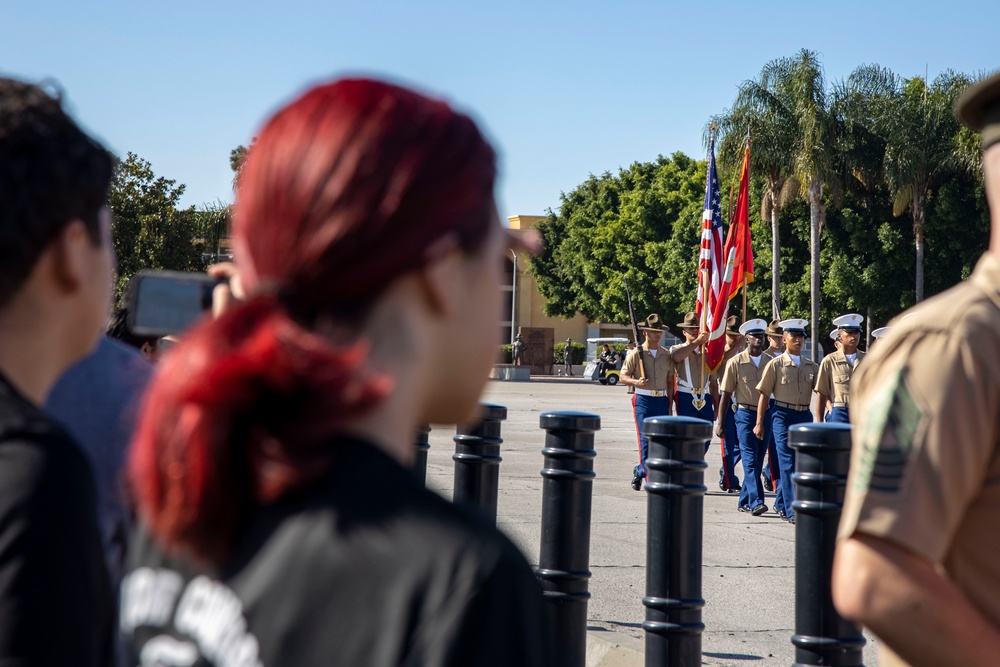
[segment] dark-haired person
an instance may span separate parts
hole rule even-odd
[[[475,419],[493,358],[502,264],[511,240],[499,223],[493,198],[496,157],[471,120],[446,104],[398,87],[370,80],[344,80],[314,87],[266,122],[243,166],[235,206],[233,240],[245,299],[188,333],[163,360],[148,395],[133,449],[130,476],[142,525],[131,545],[129,569],[122,586],[121,627],[132,647],[134,664],[249,665],[549,665],[540,588],[524,558],[500,532],[419,485],[409,471],[416,428],[422,423],[463,423]]]
[[[157,358],[157,347],[160,337],[147,335],[137,334],[130,329],[128,325],[129,310],[126,306],[115,309],[107,325],[107,336],[138,350],[146,360],[155,361]]]
[[[84,133],[62,109],[61,101],[36,85],[0,77],[0,664],[21,666],[108,665],[112,659],[114,602],[101,548],[94,481],[88,460],[77,444],[40,409],[57,380],[67,368],[90,353],[99,340],[110,305],[114,261],[110,235],[111,215],[105,204],[112,174],[112,156]]]

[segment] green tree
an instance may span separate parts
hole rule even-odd
[[[220,199],[215,202],[204,204],[194,211],[193,218],[195,233],[195,244],[198,245],[203,258],[213,263],[220,261],[222,250],[223,241],[229,237],[229,229],[231,210],[231,205],[224,204]]]
[[[655,310],[667,317],[692,309],[697,285],[697,257],[707,164],[677,152],[670,158],[661,156],[654,162],[633,164],[617,173],[592,176],[571,192],[562,194],[559,214],[551,212],[538,228],[545,242],[543,254],[530,260],[531,269],[546,300],[546,314],[570,317],[580,312],[590,319],[624,323],[629,320],[623,281],[628,280],[638,317]]]
[[[117,161],[107,203],[114,214],[113,228],[114,246],[118,261],[118,281],[116,287],[116,298],[120,296],[125,284],[137,271],[144,269],[199,270],[204,268],[200,251],[194,242],[196,236],[194,207],[177,208],[185,187],[173,180],[155,176],[150,163],[130,152],[124,161]]]
[[[771,91],[777,89],[776,77],[783,73],[783,68],[776,66],[763,69],[759,79],[742,83],[734,106],[712,120],[719,127],[719,165],[726,174],[734,174],[734,181],[742,165],[747,135],[751,138],[750,174],[763,174],[764,184],[760,198],[760,219],[770,222],[771,318],[779,318],[781,311],[781,273],[780,210],[784,208],[799,194],[799,182],[794,178],[792,157],[795,136],[793,127],[783,115],[775,112],[779,105],[760,105],[758,98],[774,95]]]
[[[810,318],[814,324],[819,320],[820,304],[820,236],[827,209],[825,198],[827,185],[836,185],[834,147],[836,124],[828,104],[825,78],[816,53],[803,49],[794,57],[777,59],[766,64],[757,79],[745,82],[741,88],[734,106],[767,121],[790,129],[791,149],[788,155],[790,174],[795,177],[788,198],[796,194],[794,184],[798,183],[810,208]],[[813,350],[818,346],[819,338],[817,330],[812,327]]]
[[[920,302],[924,297],[924,265],[926,249],[927,199],[930,189],[945,173],[966,165],[961,161],[960,126],[953,112],[954,101],[970,81],[967,77],[949,71],[941,74],[928,86],[923,78],[897,79],[876,125],[886,142],[885,172],[888,183],[893,193],[895,215],[901,215],[908,210],[911,212],[915,253],[915,301]]]

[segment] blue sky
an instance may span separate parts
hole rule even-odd
[[[222,2],[49,2],[45,0],[2,0],[0,10],[0,73],[32,79],[53,78],[64,88],[74,115],[119,155],[131,150],[151,162],[156,173],[186,184],[185,205],[232,199],[228,151],[249,139],[273,110],[313,82],[347,74],[378,75],[442,96],[476,117],[500,151],[502,172],[497,194],[501,215],[540,214],[558,206],[560,192],[571,190],[588,176],[678,151],[703,157],[702,130],[709,116],[730,106],[740,82],[755,75],[766,61],[808,48],[819,52],[829,81],[841,78],[862,63],[879,63],[905,76],[934,75],[948,68],[970,73],[1000,67],[1000,3],[995,0],[837,2],[721,2],[709,5],[666,1],[484,2],[448,0],[343,2],[310,0]]]

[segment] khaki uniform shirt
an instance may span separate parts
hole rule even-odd
[[[755,365],[748,350],[744,350],[727,362],[720,387],[720,391],[732,393],[732,402],[737,405],[749,406],[756,411],[760,394],[756,388],[762,378],[764,370],[770,359],[762,353],[759,359],[759,364]]]
[[[643,343],[642,348],[643,352],[642,365],[645,376],[651,383],[642,389],[657,391],[665,391],[672,385],[675,366],[669,350],[663,347],[659,347],[655,358],[649,353],[647,344]],[[627,354],[621,370],[621,375],[626,375],[638,380],[643,375],[639,372],[638,353],[638,347]]]
[[[755,388],[761,393],[767,395],[774,394],[775,401],[798,406],[799,410],[808,410],[818,371],[818,365],[801,355],[798,367],[786,351],[772,360],[766,366],[761,379]]]
[[[707,393],[710,388],[710,382],[717,374],[704,371],[704,385],[700,390],[698,386],[702,379],[702,367],[703,363],[700,348],[691,354],[683,361],[675,364],[675,371],[678,379],[677,390],[681,392],[694,393]],[[671,353],[684,345],[679,343],[670,348]]]
[[[982,257],[969,280],[919,305],[908,318],[894,320],[890,333],[871,351],[854,381],[852,405],[853,437],[850,474],[838,537],[843,540],[857,531],[888,540],[930,560],[1000,631],[1000,532],[996,529],[1000,514],[1000,422],[996,413],[1000,402],[1000,261],[988,253]],[[883,647],[883,666],[905,664]]]
[[[821,362],[815,388],[816,392],[823,394],[830,398],[836,407],[846,407],[850,401],[850,385],[853,374],[864,357],[864,352],[857,350],[854,366],[851,364],[843,350],[839,350],[834,353],[826,356]]]

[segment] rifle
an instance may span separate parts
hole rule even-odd
[[[627,280],[623,279],[624,281],[628,304],[629,313],[637,350],[640,374],[640,379],[645,381],[644,367],[642,361],[642,339],[640,336],[640,330],[636,318]]]

